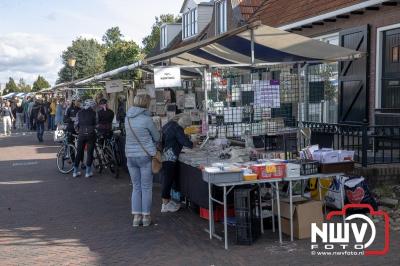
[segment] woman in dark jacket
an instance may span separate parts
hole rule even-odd
[[[32,116],[34,120],[34,123],[36,127],[37,133],[37,137],[39,142],[43,142],[44,126],[44,124],[47,118],[47,114],[44,106],[43,105],[43,100],[41,99],[37,99],[32,109]]]
[[[190,117],[186,114],[178,114],[162,128],[163,161],[163,172],[164,174],[162,184],[162,205],[161,212],[176,212],[180,206],[171,200],[171,196],[170,195],[172,186],[176,178],[177,172],[177,163],[178,159],[183,147],[193,148],[193,143],[185,136],[184,129],[185,128],[191,125],[191,121]]]

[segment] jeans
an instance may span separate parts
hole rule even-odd
[[[24,113],[16,113],[16,128],[19,129],[23,129],[24,119]]]
[[[132,214],[150,215],[151,211],[152,199],[152,195],[153,177],[151,165],[152,162],[150,157],[127,157],[127,164],[131,179],[133,188],[132,193],[131,203],[132,209]]]
[[[55,130],[55,115],[50,115],[49,117],[49,121],[48,130]]]
[[[87,145],[87,155],[86,166],[88,167],[92,167],[94,149],[95,145],[95,141],[96,137],[93,135],[80,135],[78,136],[77,145],[77,155],[75,159],[74,165],[75,167],[79,167],[80,162],[83,160],[84,152],[85,145]]]
[[[7,134],[11,134],[11,125],[12,127],[11,117],[9,116],[4,116],[3,119],[4,134],[7,135]]]
[[[171,189],[173,185],[177,178],[177,163],[175,162],[170,161],[166,161],[162,163],[163,172],[162,183],[162,198],[165,199],[171,199]]]
[[[37,133],[37,137],[40,142],[43,141],[44,127],[44,122],[40,122],[36,121],[36,127]]]

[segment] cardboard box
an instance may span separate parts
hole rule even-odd
[[[332,151],[326,150],[318,150],[313,153],[313,159],[325,164],[330,163],[335,163],[339,162],[339,152],[336,150],[330,150]]]
[[[299,197],[301,198],[293,198],[293,234],[295,238],[300,239],[305,239],[311,237],[311,223],[317,223],[320,227],[324,220],[322,209],[322,202],[318,201],[309,200]],[[281,213],[281,224],[282,232],[290,237],[290,208],[289,199],[282,199],[280,203]],[[274,212],[277,213],[276,207]]]
[[[339,153],[339,162],[349,161],[353,161],[354,159],[354,157],[355,151],[344,150],[340,150],[338,151]]]

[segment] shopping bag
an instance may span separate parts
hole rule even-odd
[[[346,202],[352,204],[368,204],[372,206],[376,211],[377,209],[377,205],[376,201],[372,195],[370,191],[366,181],[364,177],[351,177],[345,182],[344,186],[346,197]]]
[[[345,196],[344,195],[343,186],[343,182],[348,179],[347,177],[335,178],[337,177],[333,178],[333,179],[328,191],[327,192],[325,198],[326,205],[332,208],[338,209],[342,209],[343,208],[341,195]]]
[[[65,136],[64,130],[57,128],[54,132],[54,142],[62,142]]]

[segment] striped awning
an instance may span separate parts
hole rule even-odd
[[[287,62],[331,61],[337,61],[350,60],[363,56],[360,52],[326,43],[303,36],[264,25],[258,24],[254,25],[248,25],[216,37],[211,38],[192,44],[146,59],[146,64],[152,64],[167,60],[176,65],[205,65],[209,66],[232,65],[247,65],[252,64],[252,33],[254,41],[254,64],[280,63]]]

